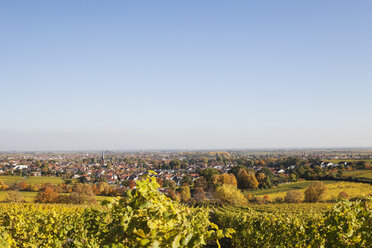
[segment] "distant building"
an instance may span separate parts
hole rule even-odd
[[[25,169],[29,168],[28,167],[28,165],[15,165],[13,168],[13,170],[20,169],[20,170]]]

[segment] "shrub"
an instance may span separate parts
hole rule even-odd
[[[255,197],[251,199],[250,202],[253,203],[258,204],[260,205],[269,203],[269,200],[263,197]]]
[[[0,180],[0,191],[4,191],[8,189],[10,187],[4,183],[4,182]]]
[[[19,192],[15,191],[9,191],[6,196],[5,202],[14,203],[21,203],[25,202],[24,198],[23,197]]]
[[[303,201],[303,196],[301,192],[295,190],[292,190],[288,191],[284,199],[285,202],[288,203],[299,203]]]
[[[276,197],[274,200],[275,203],[284,203],[284,198],[282,197]]]
[[[40,190],[36,196],[34,201],[37,203],[54,203],[58,202],[59,198],[59,193],[55,191],[55,189],[50,187],[46,187],[41,190]]]
[[[237,189],[233,186],[224,184],[216,189],[215,193],[215,197],[219,202],[224,203],[232,204],[236,205],[242,205],[246,203],[246,199],[239,189]]]
[[[324,193],[326,188],[323,182],[316,182],[309,186],[305,191],[305,202],[312,202],[312,203],[320,201]]]
[[[348,199],[349,197],[349,195],[344,191],[343,191],[339,193],[338,197],[344,199]]]
[[[96,203],[96,199],[95,194],[94,194],[90,185],[86,184],[78,183],[75,187],[73,191],[68,197],[64,198],[65,197],[60,197],[61,201],[66,201],[61,203],[76,204],[94,204]]]

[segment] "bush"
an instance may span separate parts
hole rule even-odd
[[[305,202],[309,202],[312,203],[320,201],[324,193],[326,188],[323,182],[316,182],[309,186],[305,191]]]
[[[24,198],[23,197],[19,192],[15,191],[9,191],[6,196],[5,202],[12,203],[21,203],[25,202]]]
[[[274,200],[275,203],[284,203],[284,198],[282,197],[276,197]]]
[[[0,180],[0,191],[4,191],[8,189],[10,187],[4,183],[4,182]]]
[[[216,189],[215,193],[215,197],[219,202],[224,203],[232,204],[237,205],[242,205],[247,203],[246,199],[240,190],[236,189],[234,186],[225,184]]]
[[[46,187],[39,191],[39,192],[36,196],[34,201],[37,203],[54,203],[58,202],[59,198],[59,193],[55,191],[55,189],[50,187]]]
[[[67,197],[62,197],[58,198],[63,202],[60,203],[75,204],[96,204],[96,199],[95,194],[94,194],[90,185],[86,184],[78,183],[75,187],[72,193]]]
[[[343,191],[339,193],[338,196],[340,198],[344,199],[348,199],[349,197],[349,195],[344,191]]]
[[[284,199],[285,202],[288,203],[299,203],[303,201],[303,196],[301,192],[295,190],[292,190],[288,191]]]
[[[269,203],[269,200],[267,198],[263,197],[255,197],[251,199],[250,202],[255,204],[259,204],[260,205]]]

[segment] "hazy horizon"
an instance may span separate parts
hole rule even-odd
[[[372,1],[313,1],[309,2],[289,1],[189,1],[185,2],[163,1],[159,2],[141,1],[71,1],[55,2],[39,0],[35,1],[9,1],[0,3],[0,87],[0,103],[3,108],[0,126],[0,151],[145,150],[182,149],[186,150],[300,148],[372,147],[372,96],[372,31]]]

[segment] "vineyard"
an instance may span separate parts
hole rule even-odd
[[[344,172],[344,176],[348,176],[364,179],[372,179],[372,170],[359,170],[355,171],[348,171]]]
[[[314,212],[312,208],[307,209],[303,208],[295,213],[289,213],[285,211],[265,212],[256,211],[249,208],[241,208],[228,206],[224,207],[217,207],[212,210],[212,221],[216,223],[220,228],[229,227],[234,228],[235,232],[231,239],[222,241],[223,247],[234,247],[238,248],[249,247],[371,247],[372,237],[372,219],[371,200],[368,203],[358,201],[353,203],[346,201],[340,202],[328,210],[322,213]]]
[[[327,202],[335,202],[341,192],[343,192],[347,194],[349,198],[362,197],[369,196],[372,192],[372,185],[364,183],[349,182],[335,181],[323,181],[326,185],[326,189],[322,201]],[[267,196],[268,200],[273,200],[276,198],[284,198],[289,190],[297,190],[303,193],[307,187],[313,183],[312,181],[304,181],[302,182],[298,182],[287,184],[280,185],[276,188],[259,190],[254,192],[248,192],[253,195],[258,196]]]
[[[370,197],[352,202],[345,200],[341,201],[336,204],[326,203],[278,204],[261,205],[233,206],[190,207],[171,200],[156,190],[159,186],[154,178],[149,177],[137,182],[137,188],[121,198],[112,198],[108,200],[101,206],[90,207],[82,205],[38,204],[14,204],[4,203],[0,204],[0,247],[10,248],[15,247],[27,248],[38,247],[85,247],[90,248],[109,247],[219,247],[256,247],[370,247],[372,240],[372,212],[371,207],[372,201]]]
[[[331,209],[334,205],[334,203],[299,203],[295,204],[285,203],[282,203],[278,204],[249,204],[248,207],[240,207],[240,209],[244,212],[248,210],[246,209],[257,211],[255,212],[268,213],[296,213],[294,214],[303,213],[310,213],[308,212],[317,213],[323,213]]]

